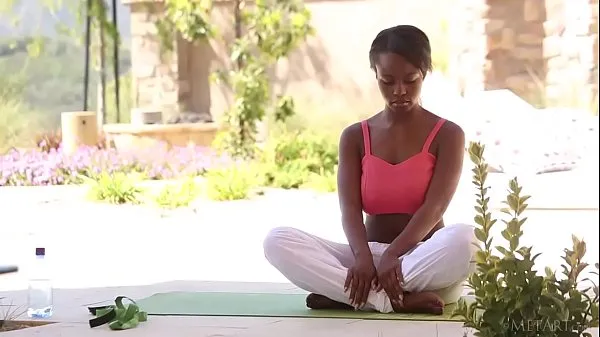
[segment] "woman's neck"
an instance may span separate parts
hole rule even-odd
[[[415,105],[414,107],[409,110],[403,111],[392,111],[390,108],[386,107],[383,111],[382,117],[385,124],[389,127],[405,126],[412,123],[422,110],[422,109],[419,105]]]

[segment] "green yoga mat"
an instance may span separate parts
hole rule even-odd
[[[443,315],[381,313],[346,310],[313,310],[306,307],[305,301],[306,295],[302,294],[254,293],[216,292],[171,292],[169,293],[159,293],[136,301],[141,309],[150,315],[181,316],[232,316],[257,317],[331,318],[387,320],[432,321],[460,321],[460,317],[451,318],[450,316],[456,305],[452,304],[446,306]]]

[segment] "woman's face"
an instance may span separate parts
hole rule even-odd
[[[380,54],[376,65],[376,75],[380,91],[388,109],[396,113],[403,113],[410,110],[418,105],[424,74],[400,55],[393,53]]]

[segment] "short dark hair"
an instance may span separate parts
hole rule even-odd
[[[369,52],[370,68],[376,71],[375,65],[380,54],[385,53],[394,53],[402,56],[410,63],[422,71],[423,75],[432,70],[431,48],[429,39],[425,33],[417,27],[410,25],[400,25],[381,30],[373,41]]]

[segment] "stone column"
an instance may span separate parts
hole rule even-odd
[[[543,97],[545,76],[544,43],[544,25],[545,19],[544,0],[488,0],[489,8],[486,17],[487,50],[486,63],[485,85],[486,89],[510,89],[516,94],[532,103],[541,103]]]
[[[598,59],[597,36],[597,0],[460,0],[453,22],[455,28],[453,42],[456,54],[452,55],[450,68],[458,85],[465,89],[481,90],[508,89],[535,105],[558,104],[573,105],[575,100],[588,100],[592,92],[597,92],[597,74]]]
[[[168,53],[162,48],[157,29],[156,22],[163,17],[164,7],[162,0],[123,0],[123,3],[130,6],[131,14],[131,56],[132,66],[131,71],[134,108],[157,109],[167,118],[179,112],[179,96],[181,95],[179,81],[178,56],[178,42],[174,41],[175,52]]]

